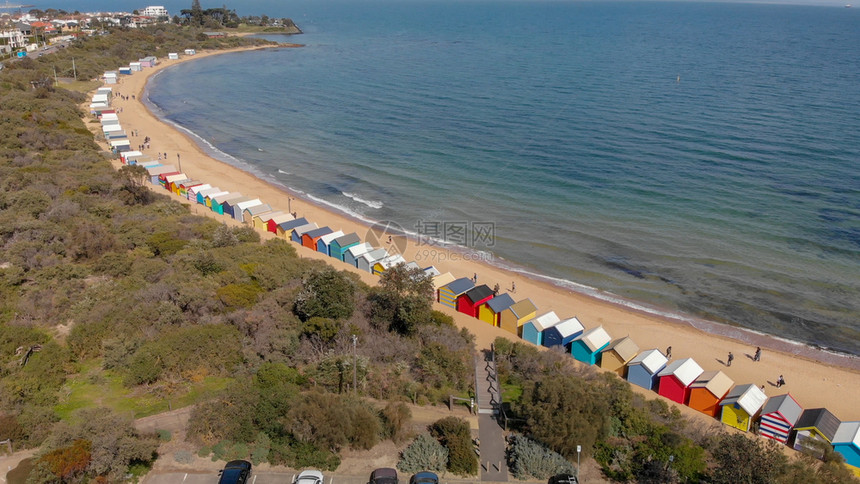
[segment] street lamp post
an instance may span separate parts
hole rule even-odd
[[[580,461],[581,445],[577,445],[577,463],[576,474],[577,482],[579,479],[580,465]]]
[[[353,334],[352,337],[354,356],[353,368],[354,370],[353,379],[353,383],[354,393],[358,394],[357,393],[357,354],[356,350],[357,340],[357,336]]]

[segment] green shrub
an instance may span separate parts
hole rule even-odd
[[[556,474],[566,473],[573,474],[576,468],[561,455],[521,435],[513,434],[509,439],[507,457],[509,468],[514,476],[519,479],[529,479],[533,478],[544,480]]]
[[[172,439],[172,433],[168,430],[159,429],[157,432],[158,437],[161,442],[170,442]]]
[[[478,462],[472,445],[470,428],[468,422],[460,418],[451,416],[439,420],[430,425],[429,429],[432,436],[436,438],[448,451],[447,470],[459,475],[476,475]]]
[[[327,267],[312,272],[305,277],[303,288],[297,296],[294,307],[296,315],[303,321],[307,321],[314,317],[334,319],[348,319],[354,311],[354,303],[355,286],[351,279],[342,272]]]
[[[175,462],[182,464],[190,464],[194,462],[194,458],[192,453],[187,450],[179,450],[173,453],[173,457]]]
[[[407,448],[402,451],[400,460],[397,465],[398,469],[406,473],[413,473],[425,470],[436,472],[440,472],[446,469],[448,458],[448,450],[444,447],[435,439],[425,432],[418,435],[412,443]]]

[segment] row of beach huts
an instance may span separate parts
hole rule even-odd
[[[509,332],[535,345],[562,349],[580,362],[613,371],[631,383],[653,391],[673,401],[690,407],[742,431],[755,431],[761,436],[814,454],[818,452],[810,443],[816,441],[825,443],[844,456],[846,464],[860,477],[860,421],[842,422],[826,408],[804,409],[789,393],[768,398],[762,389],[751,383],[737,384],[721,370],[705,371],[692,357],[673,361],[658,349],[642,350],[629,336],[613,339],[602,326],[587,328],[575,317],[562,319],[553,310],[538,316],[538,308],[527,298],[517,301],[508,293],[498,293],[485,284],[478,285],[473,279],[442,273],[432,266],[422,269],[415,261],[407,262],[402,256],[362,241],[358,234],[320,226],[294,213],[277,209],[254,196],[230,191],[194,179],[163,160],[155,160],[139,151],[135,151],[114,134],[123,133],[116,113],[109,109],[93,110],[102,122],[104,135],[124,164],[139,165],[145,168],[150,182],[212,211],[315,251],[362,270],[378,275],[399,264],[422,270],[433,283],[438,303]],[[98,90],[110,100],[110,87]]]

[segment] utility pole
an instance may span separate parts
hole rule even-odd
[[[52,65],[53,69],[54,76],[55,82],[55,86],[59,84],[58,81],[57,76],[56,69],[55,65]]]
[[[77,80],[76,69],[75,60],[76,59],[72,58],[73,68],[74,78],[76,82]]]
[[[357,343],[357,337],[354,333],[352,336],[353,348],[354,352],[353,373],[353,385],[354,393],[358,394],[357,393],[357,349],[356,351]]]

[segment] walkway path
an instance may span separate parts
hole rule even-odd
[[[475,369],[479,432],[480,472],[482,481],[507,482],[508,476],[505,455],[506,446],[504,432],[498,420],[501,403],[501,397],[492,350],[483,350],[483,358],[476,358],[476,365]]]

